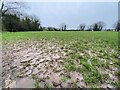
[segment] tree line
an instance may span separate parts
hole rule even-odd
[[[102,21],[98,21],[98,22],[92,24],[92,25],[89,25],[88,26],[86,24],[80,24],[76,30],[76,31],[102,31],[102,30],[105,30],[105,31],[119,31],[120,30],[120,21],[117,22],[113,25],[113,29],[104,29],[106,25],[106,24],[103,22]],[[62,27],[60,27],[65,29],[61,29],[61,30],[64,30],[64,31],[68,29],[65,28],[68,26],[66,24],[62,24]],[[69,31],[69,30],[68,31]],[[71,30],[70,30],[71,31]],[[75,30],[74,31],[75,31]]]
[[[2,18],[2,23],[3,27],[2,30],[5,31],[15,32],[18,31],[39,31],[40,29],[40,23],[39,19],[38,19],[31,17],[26,16],[25,18],[21,18],[19,17],[15,14],[5,14]]]
[[[28,16],[24,16],[26,17],[22,18],[16,14],[4,14],[4,16],[2,18],[2,24],[3,26],[2,31],[8,31],[13,32],[22,31],[71,31],[73,30],[68,30],[67,27],[67,25],[65,24],[63,24],[59,27],[61,28],[49,27],[42,27],[41,24],[40,20],[36,17]],[[97,22],[93,24],[88,26],[84,24],[80,24],[76,30],[77,31],[100,31],[104,30],[103,28],[105,27],[105,23],[101,21]],[[114,31],[119,31],[120,29],[120,22],[117,22],[114,26]],[[112,29],[106,29],[109,31]]]
[[[21,6],[23,7],[24,5],[19,2],[3,2],[6,0],[2,1],[2,5],[1,6],[0,11],[2,14],[2,16],[0,17],[2,20],[2,31],[8,31],[12,32],[23,31],[71,31],[73,30],[68,30],[67,27],[67,25],[63,23],[60,26],[60,28],[50,27],[42,27],[39,18],[31,16],[27,16],[29,15],[22,17],[23,16],[21,11],[20,10]],[[102,31],[106,25],[104,22],[100,21],[98,22],[97,22],[93,24],[88,26],[84,24],[80,24],[76,30],[77,31]],[[120,21],[119,21],[115,23],[114,26],[114,31],[119,31],[120,29]],[[112,29],[108,29],[109,31]]]

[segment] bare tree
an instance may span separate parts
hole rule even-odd
[[[100,31],[105,27],[105,23],[101,21],[94,23],[92,26],[93,31]]]
[[[62,31],[67,29],[67,25],[63,23],[60,25],[60,30]]]
[[[78,28],[80,30],[84,31],[84,30],[86,26],[85,24],[80,24]]]
[[[19,2],[15,0],[10,2],[11,1],[5,0],[1,0],[0,11],[2,14],[3,17],[6,13],[9,13],[14,14],[12,13],[18,14],[22,14],[21,11],[22,8],[26,6],[25,5],[23,2]]]
[[[106,26],[105,22],[101,21],[98,22],[99,29],[100,31],[104,29],[103,28]]]
[[[120,31],[120,21],[117,21],[114,25],[115,31]]]
[[[68,29],[67,28],[67,25],[64,25],[64,30]]]

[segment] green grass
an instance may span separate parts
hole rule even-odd
[[[43,39],[49,41],[57,43],[57,44],[62,46],[66,48],[65,52],[67,53],[67,58],[65,58],[63,65],[66,69],[68,71],[76,71],[82,73],[86,85],[87,85],[91,87],[98,87],[108,79],[108,75],[107,74],[103,74],[99,72],[99,68],[104,70],[116,67],[119,68],[120,66],[118,60],[118,32],[89,32],[80,31],[82,32],[76,31],[68,32],[62,31],[64,32],[58,32],[52,31],[50,32],[45,31],[41,32],[18,32],[12,33],[6,32],[8,33],[2,33],[2,35],[3,45],[8,43],[12,43],[16,42],[20,40],[26,41],[27,40],[39,40]],[[62,77],[64,78],[61,80],[65,81],[69,78],[66,77]],[[92,56],[90,56],[88,52],[90,50],[91,50]],[[115,64],[111,65],[110,66],[110,62],[111,61]],[[88,62],[89,58],[91,60],[91,64],[89,63]],[[117,88],[118,85],[119,84],[115,84]],[[116,73],[119,73],[117,70]],[[38,85],[35,86],[38,87]],[[80,54],[82,53],[83,55]]]
[[[99,43],[104,44],[108,44],[106,45],[110,44],[115,47],[116,45],[117,47],[118,39],[118,33],[116,32],[83,32],[85,31],[81,32],[83,31],[79,32],[75,31],[75,32],[50,32],[45,31],[41,32],[10,32],[2,33],[2,37],[3,41],[9,41],[18,40],[25,39],[23,40],[32,39],[36,39],[38,40],[42,38],[45,39],[49,40],[54,39],[59,40],[65,43],[66,41],[68,42],[73,41],[77,41],[81,44],[91,42],[97,42],[95,43],[99,42],[98,44],[99,46]]]
[[[34,88],[40,88],[40,82],[38,81],[36,81],[34,86],[36,87]]]
[[[65,82],[70,79],[70,77],[66,75],[65,75],[60,79],[64,82]]]

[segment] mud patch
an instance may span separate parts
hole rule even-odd
[[[67,72],[63,66],[62,64],[64,59],[65,57],[66,59],[66,54],[63,49],[65,49],[64,48],[54,43],[46,41],[46,40],[33,41],[27,40],[29,41],[19,41],[16,43],[11,44],[7,44],[3,46],[2,55],[2,60],[3,65],[2,66],[3,70],[2,74],[3,80],[3,87],[9,87],[13,88],[15,87],[20,88],[20,87],[24,88],[27,87],[34,88],[34,84],[38,81],[40,85],[40,87],[61,87],[65,87],[61,79],[63,75],[67,73]],[[75,75],[77,75],[76,79],[78,76],[78,74]],[[73,78],[73,75],[72,76]]]

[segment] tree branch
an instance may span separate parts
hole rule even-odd
[[[3,0],[2,5],[0,10],[2,11],[4,7],[4,2]]]

